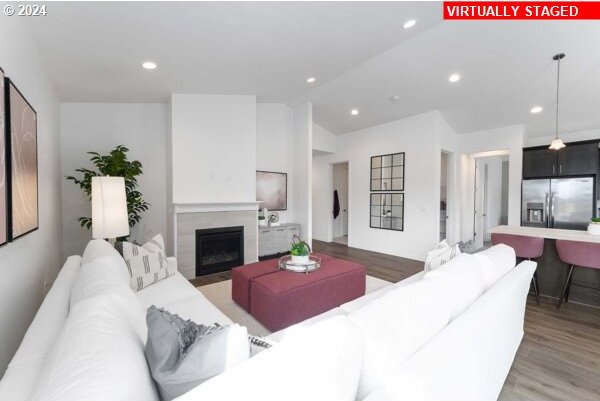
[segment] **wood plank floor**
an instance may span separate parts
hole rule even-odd
[[[529,296],[525,317],[525,335],[498,400],[539,401],[553,400],[576,401],[600,401],[600,309],[571,303],[564,304],[559,311],[555,309],[555,299],[543,298],[540,307],[536,304],[534,298]],[[348,247],[342,244],[314,241],[313,247],[315,251],[328,254],[334,257],[356,261],[366,266],[369,275],[393,282],[397,282],[422,270],[423,262]],[[225,272],[192,280],[193,285],[198,286],[231,279],[230,272]]]

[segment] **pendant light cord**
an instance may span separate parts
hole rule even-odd
[[[559,93],[560,73],[560,62],[561,58],[558,58],[557,63],[558,63],[557,70],[557,81],[556,102],[556,129],[555,138],[558,139],[558,134],[559,114]]]

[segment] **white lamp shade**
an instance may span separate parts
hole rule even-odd
[[[563,148],[567,146],[563,143],[562,139],[558,138],[560,139],[554,139],[549,147],[549,149],[558,150]]]
[[[123,177],[92,177],[92,236],[96,239],[100,238],[104,239],[107,238],[111,239],[129,235],[129,229],[125,185]]]

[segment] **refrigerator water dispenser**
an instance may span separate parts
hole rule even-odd
[[[544,223],[544,203],[527,203],[527,212],[528,222],[533,223]]]

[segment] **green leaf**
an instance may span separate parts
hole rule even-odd
[[[77,174],[66,176],[65,179],[72,182],[81,188],[84,193],[90,198],[92,187],[91,182],[93,177],[104,176],[124,177],[127,203],[128,209],[128,218],[130,227],[134,226],[141,221],[142,213],[148,210],[151,205],[143,200],[142,194],[138,189],[138,182],[137,177],[141,175],[143,170],[141,162],[137,160],[129,161],[127,156],[128,148],[123,145],[118,145],[106,155],[102,155],[97,152],[91,151],[86,153],[90,156],[90,161],[94,168],[90,168],[82,167],[75,170]],[[84,228],[91,229],[93,220],[89,217],[80,217],[75,220]]]

